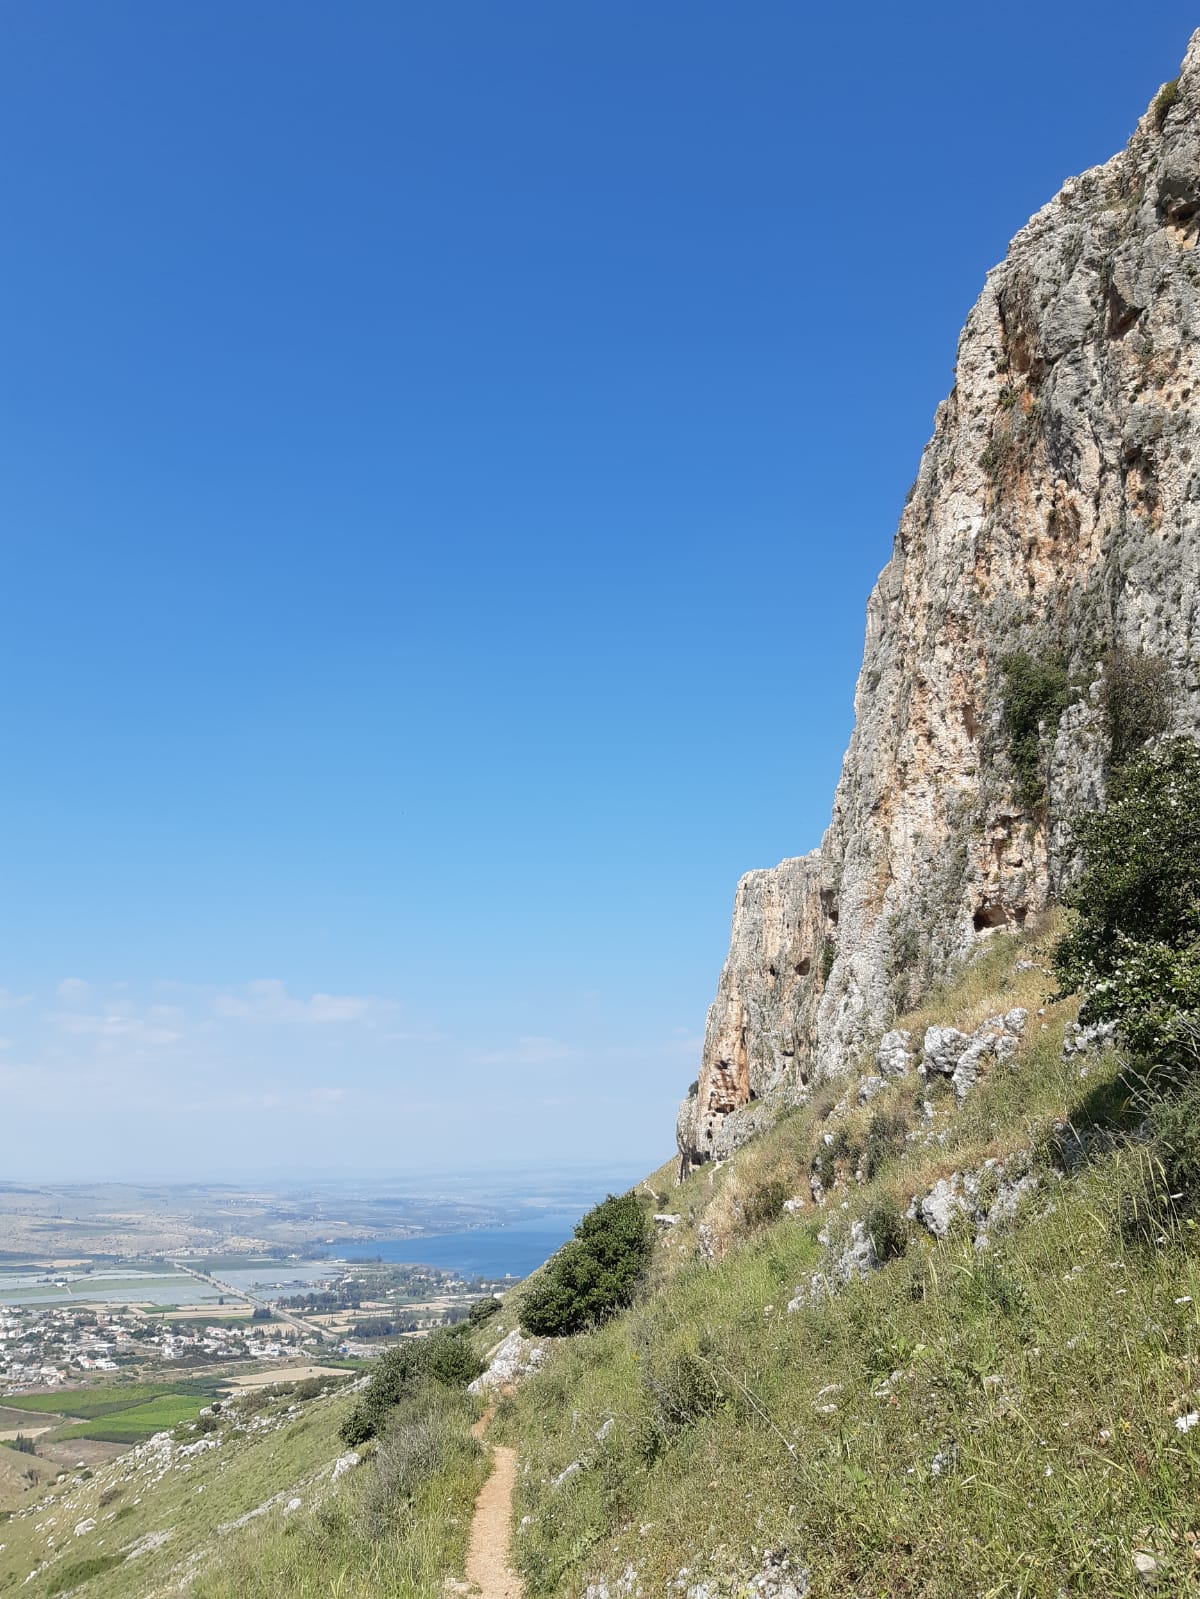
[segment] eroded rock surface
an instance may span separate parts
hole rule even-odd
[[[886,566],[869,600],[864,658],[855,696],[855,723],[827,832],[818,851],[745,876],[737,887],[730,947],[708,1022],[697,1091],[682,1105],[677,1129],[683,1171],[745,1139],[757,1107],[801,1099],[815,1081],[847,1071],[909,1005],[980,939],[999,928],[1018,928],[1044,907],[1074,866],[1070,818],[1102,799],[1108,745],[1100,699],[1099,662],[1113,648],[1156,655],[1168,670],[1169,721],[1176,731],[1200,728],[1200,255],[1200,33],[1192,39],[1172,106],[1147,110],[1125,151],[1069,182],[1013,239],[1006,259],[990,273],[959,340],[954,390],[940,406]],[[1005,658],[1062,649],[1077,693],[1059,723],[1044,732],[1045,803],[1031,804],[1011,764],[1003,728]]]
[[[523,1337],[518,1329],[513,1329],[494,1350],[488,1368],[477,1378],[468,1384],[468,1392],[479,1394],[507,1387],[538,1367],[544,1357],[544,1346]]]

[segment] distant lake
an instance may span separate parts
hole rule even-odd
[[[338,1248],[340,1259],[357,1260],[379,1257],[386,1262],[435,1266],[465,1276],[478,1276],[486,1279],[523,1278],[535,1270],[570,1237],[581,1213],[541,1216],[536,1221],[505,1227],[476,1229],[408,1239],[382,1239]]]

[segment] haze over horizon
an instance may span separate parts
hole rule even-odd
[[[651,1168],[669,1155],[675,1105],[694,1076],[739,874],[818,844],[848,736],[866,603],[951,372],[959,326],[1010,236],[1071,175],[1114,154],[1182,55],[1195,17],[1170,0],[1128,31],[1115,5],[1010,6],[1007,26],[947,4],[810,16],[793,6],[462,4],[434,8],[258,3],[193,10],[77,3],[5,12],[0,121],[10,156],[0,180],[8,231],[0,507],[9,536],[0,974],[0,1100],[21,1138],[4,1165],[9,1180],[507,1169]]]

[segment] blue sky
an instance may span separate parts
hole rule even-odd
[[[16,4],[1,4],[0,511],[4,532],[0,824],[0,1088],[8,1176],[242,1176],[534,1164],[654,1165],[670,1151],[674,1105],[694,1074],[739,874],[819,842],[849,727],[865,605],[951,370],[960,323],[1010,236],[1068,175],[1113,154],[1182,55],[1194,14],[1167,0],[1138,18],[1111,4],[812,8],[793,3],[396,3]]]

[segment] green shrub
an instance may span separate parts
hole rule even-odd
[[[299,1380],[294,1386],[294,1397],[300,1401],[309,1401],[321,1396],[332,1387],[340,1386],[345,1378],[326,1375]]]
[[[782,1213],[783,1205],[788,1196],[788,1189],[783,1180],[777,1177],[770,1177],[741,1200],[741,1230],[745,1233],[756,1231],[778,1219]]]
[[[471,1326],[480,1326],[497,1314],[502,1307],[502,1302],[498,1297],[490,1296],[475,1301],[471,1306],[468,1315],[468,1320]]]
[[[425,1356],[425,1370],[434,1381],[448,1388],[464,1387],[480,1375],[485,1367],[465,1336],[457,1336],[458,1329],[436,1331],[423,1341]],[[467,1324],[462,1325],[465,1332]]]
[[[1151,110],[1156,130],[1161,132],[1170,111],[1180,100],[1180,79],[1176,78],[1163,85],[1152,103]]]
[[[340,1435],[347,1446],[354,1447],[377,1435],[395,1407],[430,1382],[449,1388],[462,1388],[482,1372],[482,1363],[468,1343],[448,1329],[440,1329],[425,1338],[408,1340],[385,1350],[376,1363],[367,1389],[341,1425]]]
[[[866,1180],[871,1181],[887,1162],[904,1154],[909,1123],[900,1112],[880,1112],[875,1115],[869,1124],[865,1135],[860,1163]]]
[[[1063,991],[1083,990],[1085,998],[1080,1017],[1086,1022],[1114,1019],[1139,1051],[1160,1054],[1166,1063],[1191,1064],[1195,1058],[1195,1032],[1200,1010],[1200,745],[1182,737],[1130,763],[1114,778],[1108,804],[1079,828],[1084,870],[1066,897],[1076,922],[1055,948],[1054,965]]]
[[[120,1552],[83,1558],[79,1560],[69,1561],[51,1573],[45,1592],[49,1595],[56,1595],[80,1586],[94,1577],[102,1574],[121,1564],[125,1557]]]
[[[1163,735],[1169,729],[1171,712],[1169,667],[1161,658],[1140,652],[1116,648],[1105,659],[1101,685],[1101,700],[1110,744],[1110,767],[1115,769],[1123,765],[1148,742]]]
[[[653,1403],[656,1427],[666,1435],[693,1424],[714,1411],[724,1398],[724,1393],[709,1360],[689,1349],[675,1350],[664,1358],[643,1367],[642,1385]]]
[[[470,1435],[466,1407],[434,1389],[426,1389],[402,1402],[388,1419],[373,1460],[374,1470],[368,1479],[361,1509],[369,1537],[384,1537],[395,1528],[397,1520],[408,1515],[417,1492],[429,1479],[453,1466],[464,1466],[479,1455],[482,1446]]]
[[[525,1298],[520,1315],[527,1333],[550,1336],[570,1334],[596,1325],[630,1304],[650,1261],[654,1246],[653,1229],[635,1195],[631,1193],[618,1197],[610,1195],[584,1217],[575,1229],[575,1236],[549,1261]]]
[[[1072,699],[1066,660],[1062,650],[1052,650],[1035,657],[1024,651],[1011,653],[1000,662],[1004,681],[1004,721],[1009,756],[1015,777],[1017,799],[1024,808],[1034,811],[1046,801],[1046,779],[1043,751],[1052,748],[1060,719]]]
[[[1182,1223],[1193,1232],[1200,1217],[1200,1079],[1193,1077],[1178,1092],[1166,1094],[1151,1105],[1145,1124],[1146,1142],[1134,1150],[1136,1165],[1120,1196],[1119,1216],[1122,1233],[1129,1239],[1148,1239],[1156,1244],[1166,1228]]]
[[[836,959],[836,944],[832,938],[826,937],[822,942],[820,959],[821,977],[822,986],[827,985]]]
[[[905,1253],[909,1243],[910,1231],[907,1221],[895,1201],[886,1195],[873,1202],[863,1218],[864,1229],[871,1240],[876,1253],[881,1260],[886,1261],[898,1258]]]

